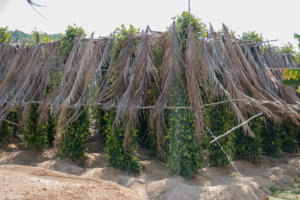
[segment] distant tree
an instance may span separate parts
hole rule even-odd
[[[19,35],[20,36],[19,40],[21,44],[22,43],[26,40],[27,40],[27,43],[30,44],[36,40],[34,38],[31,42],[32,37],[36,37],[32,35],[33,34],[34,34],[36,30],[36,32],[39,32],[41,39],[40,41],[46,42],[52,40],[50,41],[55,41],[61,37],[62,37],[62,35],[61,33],[57,34],[48,34],[41,31],[37,31],[36,28],[31,32],[33,33],[32,34],[25,33],[23,31],[17,30],[17,29],[13,31],[9,31],[10,34],[11,32],[12,40],[12,41],[16,39]]]

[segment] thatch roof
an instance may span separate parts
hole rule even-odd
[[[149,27],[139,35],[129,35],[115,47],[114,37],[93,39],[93,34],[88,38],[81,39],[81,34],[74,42],[73,47],[68,57],[60,46],[60,41],[48,43],[42,43],[28,47],[23,44],[12,43],[0,44],[0,121],[4,120],[12,109],[19,109],[19,122],[23,124],[32,103],[40,103],[38,111],[40,115],[39,124],[47,119],[49,111],[59,116],[57,131],[59,135],[69,123],[75,120],[85,108],[102,105],[103,110],[117,106],[117,113],[114,124],[126,123],[125,146],[130,136],[131,127],[135,125],[139,109],[145,109],[145,113],[149,115],[152,123],[156,122],[158,142],[163,135],[162,123],[164,110],[173,106],[170,102],[173,84],[177,84],[187,92],[187,106],[200,118],[196,118],[196,140],[205,132],[202,119],[205,115],[205,107],[200,90],[211,99],[221,96],[225,98],[234,111],[239,123],[243,123],[252,115],[262,112],[267,117],[279,122],[283,118],[299,125],[299,97],[294,88],[283,85],[280,80],[282,76],[280,71],[276,71],[276,77],[269,77],[266,73],[266,68],[295,68],[299,67],[291,57],[273,48],[268,48],[262,53],[259,44],[237,39],[234,34],[229,34],[227,28],[223,25],[224,32],[219,33],[210,28],[208,36],[197,36],[191,26],[186,29],[187,41],[183,54],[181,41],[174,24],[168,31],[163,33],[152,31]],[[161,66],[155,66],[153,50],[157,45],[161,47],[163,55],[163,61]],[[158,86],[160,93],[155,104],[151,105],[149,91],[154,94],[152,82]],[[246,123],[242,128],[252,136],[256,136]],[[115,48],[121,49],[115,60]]]

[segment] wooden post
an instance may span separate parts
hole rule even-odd
[[[36,43],[38,44],[40,41],[39,35],[40,34],[36,33]]]
[[[98,114],[97,112],[96,118],[96,122],[94,130],[94,140],[96,138],[97,128],[98,122],[97,124],[98,120],[97,122],[98,118]],[[94,112],[95,112],[95,111],[94,110]]]
[[[98,105],[97,112],[97,118],[99,121],[98,128],[99,126],[98,130],[99,134],[99,150],[101,147],[102,137],[101,130],[102,132],[101,122],[101,118],[102,116],[100,112],[99,106]],[[101,115],[101,117],[99,116]]]

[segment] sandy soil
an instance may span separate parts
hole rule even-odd
[[[141,174],[131,174],[111,168],[105,167],[105,154],[103,151],[103,147],[99,147],[99,141],[92,140],[88,143],[89,149],[88,155],[89,159],[85,163],[84,168],[78,166],[79,162],[75,163],[66,158],[62,158],[55,148],[46,149],[41,152],[25,149],[22,143],[21,139],[15,139],[11,145],[7,146],[0,146],[0,199],[162,199],[198,199],[208,200],[215,199],[223,200],[238,199],[254,199],[254,197],[238,175],[232,166],[222,168],[210,167],[206,167],[189,181],[185,180],[182,176],[170,177],[167,174],[168,170],[164,163],[149,159],[146,149],[139,149],[140,158],[145,169]],[[254,165],[245,160],[241,160],[233,161],[257,196],[261,198],[272,196],[270,188],[275,186],[280,188],[291,189],[295,186],[295,181],[300,175],[300,155],[296,154],[283,153],[283,157],[279,159],[264,156],[264,160],[262,164]]]

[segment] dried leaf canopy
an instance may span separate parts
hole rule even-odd
[[[117,128],[124,123],[126,127],[124,147],[127,147],[132,129],[138,122],[138,110],[143,108],[143,113],[150,116],[150,122],[157,124],[157,141],[159,149],[162,144],[164,136],[164,110],[172,106],[173,85],[178,85],[188,100],[186,105],[196,116],[195,141],[199,140],[205,132],[202,119],[205,115],[204,94],[210,99],[221,97],[231,106],[239,123],[245,122],[250,116],[260,112],[277,122],[283,118],[299,125],[299,94],[295,93],[295,88],[282,84],[283,77],[290,80],[299,81],[299,67],[291,57],[273,48],[268,48],[263,52],[259,51],[258,45],[247,41],[237,39],[234,34],[228,32],[227,28],[223,25],[224,33],[215,32],[211,26],[207,37],[197,35],[190,24],[185,31],[187,38],[186,44],[183,48],[181,37],[174,22],[166,33],[152,31],[149,27],[142,34],[136,35],[130,34],[116,47],[113,34],[107,38],[93,39],[93,34],[88,38],[81,38],[80,34],[75,41],[68,57],[60,48],[59,42],[43,43],[25,48],[25,42],[21,45],[14,43],[1,44],[0,59],[0,121],[4,120],[12,109],[18,108],[21,114],[19,114],[20,124],[24,121],[33,103],[39,103],[39,125],[47,120],[48,114],[58,115],[57,142],[66,127],[78,117],[82,111],[92,106],[102,105],[103,110],[116,107],[116,116],[113,128]],[[161,66],[155,66],[154,45],[160,45],[163,50],[161,56],[163,60]],[[155,104],[151,105],[151,94],[155,94],[153,87],[154,81],[161,90]],[[246,123],[242,128],[253,137],[255,135]],[[115,47],[121,50],[116,55]],[[151,106],[152,110],[145,108]]]

